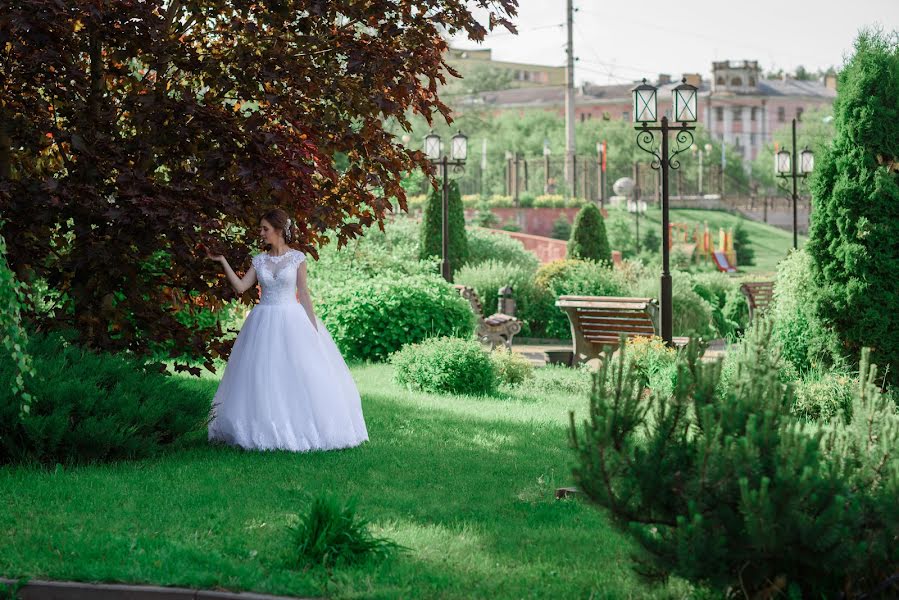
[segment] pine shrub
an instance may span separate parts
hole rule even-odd
[[[589,203],[582,208],[576,215],[568,244],[567,253],[568,258],[611,262],[611,252],[603,218],[599,210],[595,204]]]
[[[899,98],[899,35],[864,30],[856,40],[853,54],[840,72],[834,111],[835,138],[816,158],[815,172],[811,180],[814,209],[807,248],[813,260],[816,312],[825,326],[838,333],[843,353],[856,360],[862,347],[874,347],[877,363],[889,366],[888,377],[891,382],[899,381],[899,248],[896,242],[899,231]]]
[[[395,370],[394,375],[396,382],[409,388],[427,392],[453,394],[488,395],[495,391],[497,383],[496,369],[490,356],[476,340],[444,337],[429,339],[417,344],[409,344],[393,355],[391,361]]]
[[[474,317],[469,303],[460,296],[458,292],[437,275],[409,275],[401,278],[388,273],[380,277],[351,279],[319,286],[316,290],[316,305],[321,318],[346,359],[382,361],[406,344],[422,341],[428,337],[456,335],[466,337],[474,332]]]
[[[449,240],[448,245],[450,265],[453,272],[463,265],[468,259],[469,253],[465,225],[464,209],[457,181],[451,180],[448,185]],[[438,188],[431,190],[424,208],[421,227],[420,248],[419,257],[423,260],[432,257],[442,257],[442,186],[438,184]]]
[[[733,244],[737,265],[741,267],[750,266],[755,264],[755,253],[752,247],[750,234],[746,229],[744,225],[744,220],[741,218],[737,223],[733,230]]]
[[[589,499],[606,508],[635,534],[650,558],[639,566],[644,573],[662,577],[673,574],[713,587],[725,595],[739,589],[746,597],[858,597],[886,585],[870,597],[889,597],[897,588],[887,582],[899,562],[899,546],[894,541],[899,521],[899,416],[892,401],[876,387],[876,369],[862,362],[863,383],[853,396],[853,422],[840,428],[804,424],[792,413],[793,389],[781,381],[778,352],[769,347],[770,326],[754,326],[740,349],[732,384],[720,393],[721,364],[701,362],[694,343],[678,359],[677,384],[672,394],[648,393],[633,368],[627,369],[626,348],[621,348],[617,361],[605,361],[596,376],[587,419],[579,427],[571,415],[571,443],[577,454],[576,480]]]
[[[209,391],[198,381],[166,376],[122,355],[99,354],[83,349],[58,334],[32,336],[28,347],[37,375],[28,382],[35,398],[29,413],[19,420],[19,401],[8,387],[0,387],[0,462],[77,463],[146,457],[185,439],[204,438],[210,407]],[[0,360],[0,381],[11,381],[15,367],[9,360]]]

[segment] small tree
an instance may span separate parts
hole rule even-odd
[[[567,250],[567,257],[572,258],[589,259],[599,261],[611,261],[611,252],[602,215],[595,204],[589,203],[578,212],[574,222]]]
[[[567,240],[571,237],[572,225],[564,214],[560,214],[558,218],[553,222],[552,227],[551,237],[562,240]]]
[[[754,258],[755,254],[751,244],[749,232],[745,229],[742,218],[733,229],[733,243],[737,264],[742,267],[755,264]]]
[[[468,259],[468,247],[465,226],[464,208],[462,203],[460,191],[456,181],[450,180],[448,185],[449,241],[449,257],[452,273],[461,267]],[[442,257],[442,186],[438,183],[437,189],[432,189],[424,205],[420,241],[420,258],[425,259],[436,256]]]
[[[899,247],[895,242],[899,233],[899,111],[896,100],[899,95],[899,36],[864,31],[856,41],[854,54],[840,73],[837,99],[834,108],[835,139],[819,154],[811,186],[815,206],[807,249],[812,257],[817,291],[815,308],[823,323],[837,332],[848,355],[855,359],[863,346],[875,347],[879,364],[888,365],[892,382],[898,381],[899,350]]]

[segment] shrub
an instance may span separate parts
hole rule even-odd
[[[558,218],[553,222],[552,227],[551,237],[555,239],[567,240],[571,237],[572,227],[571,223],[569,223],[568,219],[564,214],[560,214]]]
[[[611,261],[611,252],[606,234],[604,220],[599,210],[595,204],[591,203],[584,206],[576,215],[568,244],[567,253],[568,258],[583,259],[598,261]]]
[[[673,335],[679,336],[702,337],[708,339],[716,335],[716,330],[713,325],[713,314],[712,306],[698,294],[694,291],[691,275],[683,272],[672,272],[673,323]],[[634,296],[660,298],[659,279],[653,278],[642,280],[635,289]]]
[[[507,235],[480,229],[471,229],[468,233],[469,255],[466,265],[476,265],[491,260],[502,263],[513,264],[535,271],[539,265],[539,261],[535,255],[524,248],[521,242]]]
[[[457,394],[486,395],[491,394],[496,390],[497,379],[494,364],[489,354],[483,350],[479,342],[469,339],[441,337],[428,339],[420,343],[406,345],[392,356],[391,361],[395,369],[395,380],[400,384],[410,388],[427,392]]]
[[[626,289],[621,276],[607,264],[581,260],[564,259],[544,264],[537,270],[534,283],[534,298],[529,301],[524,310],[519,311],[519,318],[529,323],[533,335],[541,331],[546,337],[565,339],[570,339],[570,326],[566,315],[554,305],[560,295],[582,295],[615,296],[625,295]]]
[[[468,247],[466,235],[464,211],[457,181],[451,180],[448,186],[448,196],[449,240],[448,245],[450,265],[453,272],[468,260]],[[442,258],[442,189],[439,185],[437,190],[432,190],[425,205],[422,218],[419,256],[422,260],[437,256]]]
[[[717,336],[731,339],[735,339],[744,328],[748,319],[748,306],[745,302],[745,298],[739,290],[737,282],[723,273],[711,272],[691,275],[693,291],[709,303],[711,309],[712,321]],[[740,306],[740,302],[745,309],[741,311]],[[727,307],[729,301],[732,305]]]
[[[607,236],[610,246],[610,250],[616,250],[621,252],[624,257],[633,257],[636,252],[635,231],[634,219],[627,212],[617,209],[608,209],[609,216],[605,221]],[[661,248],[661,241],[658,241],[658,252]]]
[[[513,296],[516,301],[516,311],[518,315],[530,313],[529,304],[534,300],[533,281],[535,271],[528,266],[523,267],[515,264],[504,263],[492,259],[476,265],[467,265],[458,271],[454,279],[457,283],[467,285],[474,288],[482,302],[485,315],[489,315],[497,311],[498,290],[507,285],[511,285],[513,289]],[[524,335],[529,333],[523,330]]]
[[[26,293],[24,285],[17,281],[6,260],[6,241],[0,234],[0,326],[7,359],[13,363],[13,370],[8,378],[0,379],[9,382],[11,395],[19,399],[19,408],[17,418],[26,416],[30,411],[33,398],[24,385],[26,376],[31,381],[35,375],[32,358],[26,350],[28,343],[28,337],[21,321],[21,309]],[[3,224],[0,220],[0,229]]]
[[[432,336],[453,335],[470,336],[474,328],[474,316],[467,301],[461,298],[457,291],[436,275],[413,275],[400,278],[387,274],[381,277],[366,279],[349,279],[320,286],[316,289],[317,305],[321,318],[346,359],[381,361],[406,344],[420,341]]]
[[[749,233],[744,226],[744,219],[741,218],[737,223],[732,232],[733,238],[733,245],[737,263],[740,267],[749,266],[755,264],[754,258],[755,254],[751,244],[751,239]]]
[[[807,249],[812,258],[815,308],[823,324],[837,333],[841,342],[840,349],[856,361],[862,346],[876,347],[876,361],[889,367],[887,376],[891,382],[899,382],[899,337],[896,326],[899,308],[899,247],[895,242],[899,232],[896,208],[899,203],[899,178],[895,171],[899,166],[899,122],[895,100],[899,91],[899,39],[895,34],[864,30],[855,41],[854,53],[840,71],[837,97],[834,106],[835,139],[816,155],[815,171],[810,184],[815,206]]]
[[[29,415],[19,420],[19,401],[6,386],[0,387],[0,463],[31,461],[47,464],[62,463],[79,463],[150,456],[192,434],[203,434],[210,410],[210,399],[206,389],[196,387],[198,382],[165,376],[139,362],[119,355],[97,354],[81,348],[57,334],[31,336],[28,348],[38,375],[29,381],[34,398]],[[0,360],[0,381],[12,381],[15,366],[9,360]]]
[[[795,399],[792,409],[793,414],[806,420],[813,421],[826,422],[837,419],[847,423],[851,421],[851,414],[853,390],[857,388],[859,384],[858,380],[854,379],[843,373],[824,370],[819,368],[804,374],[803,378],[795,382]]]
[[[516,352],[512,352],[503,348],[499,348],[491,352],[491,357],[498,382],[510,385],[518,385],[530,380],[534,377],[534,369],[532,364],[527,358]]]
[[[533,207],[535,202],[535,198],[534,194],[525,192],[519,195],[519,207],[524,208],[529,208]]]
[[[654,336],[650,337],[633,337],[628,339],[625,345],[625,349],[628,366],[633,369],[638,381],[642,384],[657,393],[669,393],[673,391],[676,372],[675,365],[677,354],[676,350],[668,347],[660,337]]]
[[[356,564],[370,558],[385,558],[401,547],[391,540],[376,537],[371,533],[368,521],[357,513],[355,499],[343,503],[333,495],[321,495],[313,498],[308,509],[299,514],[297,526],[288,528],[292,534],[297,560],[299,567],[319,566],[323,567],[340,566]]]
[[[678,382],[673,394],[650,393],[649,398],[636,373],[608,360],[602,365],[590,400],[589,417],[579,428],[571,418],[571,443],[578,456],[574,476],[587,497],[604,507],[629,526],[651,558],[640,570],[656,576],[676,575],[714,587],[720,592],[740,589],[748,597],[836,597],[846,590],[861,598],[894,573],[899,557],[895,536],[899,513],[895,499],[899,489],[899,417],[893,405],[874,385],[876,370],[863,363],[860,372],[869,374],[852,401],[855,417],[851,426],[828,430],[812,426],[801,427],[791,411],[792,391],[780,381],[777,353],[769,351],[769,329],[756,327],[741,349],[734,381],[728,392],[719,397],[720,364],[700,362],[698,349],[692,345],[678,360]]]
[[[789,256],[778,264],[778,273],[773,294],[774,304],[770,307],[768,317],[773,323],[772,340],[782,348],[783,356],[802,372],[807,371],[820,364],[828,365],[841,362],[836,337],[816,314],[814,300],[819,282],[814,273],[811,256],[804,250],[791,251]]]

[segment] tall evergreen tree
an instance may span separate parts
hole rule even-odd
[[[603,217],[595,204],[589,203],[580,210],[575,218],[570,238],[568,244],[567,253],[569,258],[611,261],[611,253]]]
[[[836,134],[832,144],[820,154],[811,187],[815,204],[808,245],[819,285],[815,305],[822,322],[836,330],[849,357],[857,357],[863,345],[874,347],[877,362],[888,366],[894,382],[899,368],[899,248],[896,241],[899,236],[899,71],[899,34],[864,31],[856,40],[854,54],[840,73],[834,113]]]
[[[457,182],[450,180],[448,187],[449,200],[448,204],[449,222],[449,257],[452,273],[459,269],[467,260],[469,255],[465,225],[464,209],[459,188]],[[435,256],[442,257],[442,185],[438,184],[437,190],[432,189],[423,208],[422,229],[420,240],[420,258],[424,259]]]

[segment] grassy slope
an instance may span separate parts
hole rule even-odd
[[[626,536],[611,527],[606,514],[580,501],[554,501],[553,488],[570,483],[570,452],[566,445],[567,410],[585,414],[586,398],[519,393],[515,397],[482,399],[411,393],[392,384],[388,366],[361,366],[353,369],[361,391],[372,441],[360,448],[337,452],[304,454],[247,452],[201,444],[153,460],[45,471],[28,468],[0,468],[0,575],[99,581],[150,582],[159,584],[249,590],[279,594],[369,598],[561,598],[684,597],[690,589],[680,581],[661,588],[647,588],[630,570],[629,556],[638,550]],[[382,532],[412,550],[386,562],[336,570],[332,574],[297,569],[291,563],[287,528],[309,494],[326,490],[359,497],[359,508]],[[215,379],[193,382],[197,392],[213,396]]]
[[[741,271],[751,273],[774,273],[778,262],[787,255],[792,246],[792,233],[772,226],[742,218],[745,230],[749,231],[752,247],[755,252],[755,265],[739,267]],[[717,243],[719,227],[729,228],[734,226],[740,221],[741,217],[722,211],[695,209],[671,209],[670,214],[671,221],[692,224],[702,224],[707,222],[715,243]],[[645,217],[661,227],[661,211],[654,209],[649,209]],[[799,240],[800,248],[805,242],[806,238],[800,235]]]

